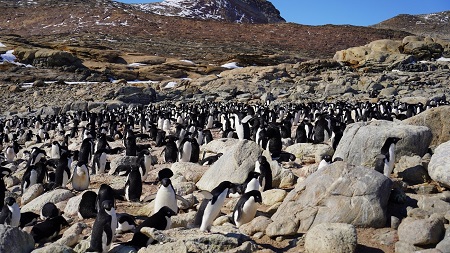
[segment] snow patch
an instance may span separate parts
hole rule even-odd
[[[168,89],[176,87],[177,83],[175,82],[171,82],[167,83],[167,85],[163,88]]]
[[[0,42],[0,47],[6,47],[6,45],[4,45],[4,44]]]
[[[230,69],[243,68],[239,66],[238,66],[236,62],[229,62],[231,63],[227,63],[220,66],[226,68]]]
[[[188,60],[181,60],[179,61],[189,63],[194,65],[196,64],[192,61]]]
[[[437,59],[436,61],[450,62],[450,58],[440,57],[442,58]]]
[[[14,50],[9,50],[4,54],[0,54],[0,64],[4,64],[2,63],[7,62],[14,64],[18,66],[33,67],[32,65],[29,65],[16,62],[16,58],[17,59],[14,54],[13,55]]]
[[[140,63],[133,63],[126,65],[129,67],[135,67],[146,66],[146,64]]]

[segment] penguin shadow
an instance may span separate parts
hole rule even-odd
[[[380,249],[360,244],[357,244],[356,250],[355,253],[383,253],[384,251]]]

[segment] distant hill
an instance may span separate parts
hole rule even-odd
[[[366,44],[377,39],[401,39],[410,33],[345,25],[309,26],[283,22],[263,24],[254,24],[204,20],[158,15],[143,11],[140,6],[105,0],[0,0],[2,11],[0,18],[0,42],[2,34],[17,34],[28,40],[32,44],[37,44],[50,48],[90,48],[139,53],[158,56],[183,58],[199,62],[208,62],[234,58],[240,55],[256,55],[263,56],[276,55],[277,62],[294,62],[314,58],[331,58],[336,51]]]
[[[138,5],[144,11],[160,15],[169,16],[174,16],[206,20],[213,20],[240,23],[272,23],[285,22],[285,20],[281,17],[279,12],[270,1],[262,0],[163,0],[165,1]]]
[[[376,28],[385,29],[390,29],[408,32],[418,35],[437,37],[450,40],[450,11],[446,11],[442,12],[436,13],[417,15],[410,15],[402,14],[389,19],[372,26],[372,27]]]

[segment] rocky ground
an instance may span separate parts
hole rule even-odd
[[[228,199],[222,211],[224,215],[216,220],[212,234],[203,234],[194,229],[184,229],[196,210],[192,205],[174,218],[175,229],[161,233],[153,232],[163,243],[141,251],[146,252],[177,250],[195,252],[252,252],[305,252],[308,247],[313,252],[321,252],[319,247],[311,246],[311,242],[318,242],[324,231],[341,231],[331,235],[339,238],[330,242],[346,240],[344,246],[353,245],[356,252],[412,252],[417,250],[434,249],[430,252],[448,252],[448,226],[450,205],[449,200],[446,162],[450,137],[448,113],[450,107],[444,106],[428,110],[405,121],[360,123],[349,125],[340,145],[335,151],[322,144],[286,145],[285,150],[296,155],[295,162],[280,164],[273,162],[275,189],[264,194],[257,219],[238,229],[227,221],[237,199]],[[233,101],[253,104],[272,101],[272,107],[277,104],[318,101],[324,102],[347,101],[351,103],[393,101],[415,105],[445,102],[449,94],[450,77],[449,62],[437,59],[448,54],[449,45],[443,40],[418,37],[406,37],[402,40],[383,40],[337,52],[333,59],[313,60],[295,63],[267,64],[233,69],[186,61],[180,58],[157,57],[146,54],[125,54],[120,56],[127,65],[82,61],[80,54],[69,54],[56,49],[16,49],[17,58],[24,63],[40,65],[36,68],[28,68],[11,63],[1,63],[2,74],[0,111],[3,118],[41,114],[48,115],[84,110],[95,112],[131,104],[161,104],[168,101],[176,103]],[[173,181],[180,194],[195,202],[197,189],[204,189],[217,182],[217,169],[229,167],[230,158],[242,161],[254,159],[260,151],[253,141],[241,143],[231,140],[219,140],[217,128],[214,132],[216,141],[201,148],[211,153],[230,152],[218,165],[207,167],[189,163],[163,164],[161,157],[161,148],[153,148],[152,153],[155,159],[154,169],[144,187],[146,195],[154,193],[158,186],[151,184],[160,168],[169,167],[179,174]],[[22,210],[38,212],[44,201],[53,200],[63,210],[73,226],[63,238],[65,243],[47,245],[41,252],[50,252],[72,246],[77,253],[87,248],[86,239],[90,235],[93,220],[79,220],[75,211],[81,193],[73,191],[70,185],[65,189],[30,197],[24,205],[24,196],[20,196]],[[392,134],[405,138],[398,148],[398,157],[392,177],[393,182],[371,169],[374,157],[381,148],[380,138]],[[150,214],[152,204],[118,201],[118,212],[126,212],[140,217]],[[95,190],[103,181],[115,188],[123,187],[125,178],[108,175],[97,175],[92,177],[90,188]],[[326,153],[341,157],[345,162],[334,163],[324,170],[316,172],[320,156]],[[18,184],[24,169],[20,168],[7,182],[7,189],[18,196]],[[233,175],[242,180],[251,168],[253,160],[243,167],[241,174],[231,171],[221,172],[221,175]],[[332,221],[349,224],[356,226],[321,227],[317,225]],[[401,189],[398,200],[389,200],[391,187]],[[155,82],[131,82],[139,76],[151,76]],[[61,59],[72,59],[70,66],[57,66]],[[77,225],[80,236],[68,243],[69,234],[76,235]],[[366,152],[360,156],[352,156],[353,151],[362,149]],[[109,82],[106,73],[112,74],[119,81]],[[119,241],[128,240],[131,234],[118,236]],[[77,149],[80,140],[76,140],[71,148]],[[144,66],[128,66],[139,61]],[[36,192],[43,192],[42,186],[36,186]],[[271,57],[255,59],[269,61]],[[70,83],[70,78],[82,82]],[[84,52],[94,54],[103,50]],[[34,143],[28,143],[26,148],[31,148]],[[118,139],[113,145],[122,145]],[[85,67],[76,66],[81,61]],[[119,157],[110,156],[111,161]],[[0,226],[0,231],[8,229]]]

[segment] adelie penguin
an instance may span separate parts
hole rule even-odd
[[[270,165],[265,156],[261,155],[255,163],[255,169],[254,171],[259,173],[261,174],[259,178],[261,187],[260,190],[261,192],[266,191],[272,189],[272,173]]]
[[[66,187],[67,184],[71,176],[71,171],[70,167],[69,167],[72,161],[71,157],[69,152],[66,152],[62,153],[59,159],[58,165],[55,171],[55,183],[57,186]]]
[[[43,243],[51,241],[58,236],[62,228],[69,225],[68,223],[63,216],[58,216],[51,218],[47,219],[44,221],[33,226],[33,227],[30,234],[32,235],[35,242],[36,243]]]
[[[51,218],[57,217],[57,216],[61,215],[61,211],[57,208],[55,204],[51,202],[48,202],[43,206],[41,210],[40,215],[41,220],[45,220]]]
[[[145,247],[152,243],[154,240],[141,232],[141,229],[145,227],[152,228],[159,230],[163,230],[170,229],[172,224],[171,219],[172,215],[173,216],[177,214],[170,208],[166,206],[162,206],[156,213],[149,217],[144,220],[136,229],[136,231],[133,236],[132,240],[125,244],[130,245],[138,249]]]
[[[380,155],[377,158],[376,162],[375,169],[389,178],[393,170],[395,161],[395,151],[396,143],[401,140],[401,138],[395,137],[388,137],[385,142],[381,149]]]
[[[21,216],[20,209],[14,198],[8,196],[5,200],[4,205],[0,213],[0,224],[9,225],[13,227],[18,227],[20,223],[20,218]]]
[[[11,174],[11,170],[7,168],[3,167],[0,167],[0,209],[3,208],[5,197],[6,190],[6,186],[4,181],[4,177],[7,176],[9,176]]]
[[[88,169],[86,164],[82,163],[79,162],[76,166],[73,173],[72,180],[72,186],[74,190],[79,191],[83,191],[87,189],[88,189],[90,182],[90,178]]]
[[[164,151],[164,158],[166,163],[175,163],[178,159],[178,149],[175,141],[177,140],[177,137],[170,135],[167,138],[166,146],[165,147],[163,151]]]
[[[234,223],[238,228],[242,225],[251,221],[255,217],[258,207],[258,203],[262,203],[262,197],[260,191],[256,190],[252,190],[243,194],[237,203],[235,207],[232,215]]]
[[[230,190],[236,187],[236,185],[228,181],[223,181],[208,194],[204,190],[202,193],[206,196],[202,203],[196,215],[194,223],[196,226],[200,226],[200,230],[204,232],[209,232],[213,223],[214,219],[218,216],[226,198]]]
[[[139,170],[135,168],[131,170],[131,171],[128,175],[125,186],[125,197],[127,201],[139,202],[142,192],[142,183],[141,174]]]
[[[98,213],[93,226],[92,231],[90,243],[90,247],[85,252],[104,252],[104,253],[108,252],[112,242],[115,235],[115,230],[112,229],[113,220],[113,216],[117,216],[116,215],[113,202],[107,200],[102,202],[101,207]]]
[[[121,233],[125,233],[130,231],[134,231],[136,227],[135,218],[132,216],[128,214],[124,213],[120,214],[117,214],[117,216],[118,226],[116,230],[116,234]]]
[[[323,169],[329,165],[330,165],[332,161],[332,157],[329,155],[324,155],[323,154],[322,159],[319,164],[318,167],[317,171],[319,171]]]

